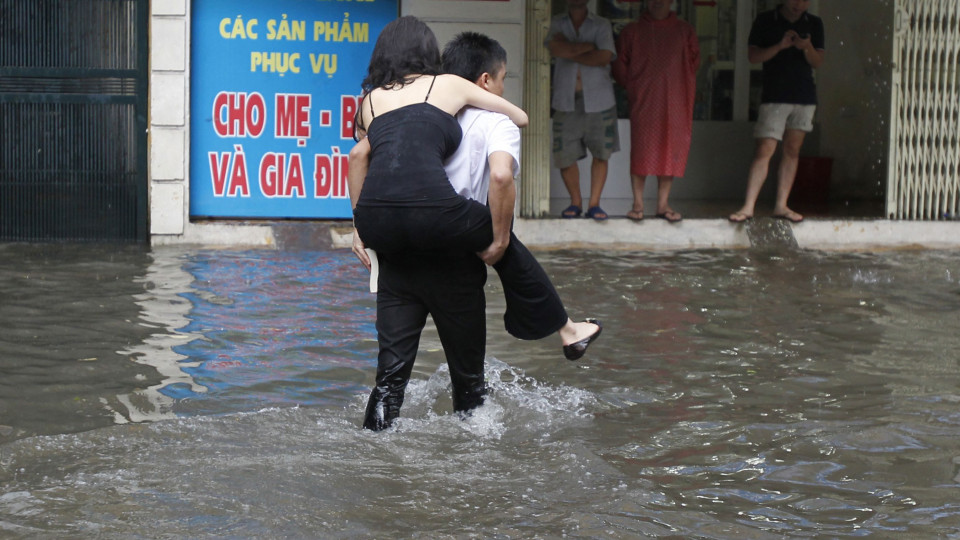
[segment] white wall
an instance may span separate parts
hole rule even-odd
[[[151,4],[150,83],[150,114],[149,127],[150,229],[151,235],[178,235],[183,233],[187,214],[186,172],[187,168],[187,125],[188,113],[187,102],[189,42],[187,28],[188,0],[153,0]]]
[[[493,3],[488,1],[410,0],[402,0],[401,5],[401,14],[415,16],[426,22],[434,32],[441,48],[458,33],[465,31],[476,31],[497,39],[507,52],[508,62],[507,78],[505,84],[505,98],[518,105],[522,105],[522,88],[524,29],[524,9],[523,0],[511,0]]]

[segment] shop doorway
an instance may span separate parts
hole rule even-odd
[[[0,134],[0,241],[45,241],[147,243],[147,84],[149,4],[148,0],[11,0],[0,3]]]

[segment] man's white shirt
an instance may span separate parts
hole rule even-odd
[[[466,107],[456,116],[462,131],[462,139],[458,148],[445,164],[445,171],[456,192],[465,197],[486,204],[489,190],[489,168],[488,157],[493,153],[499,151],[506,152],[513,157],[513,174],[515,178],[519,171],[520,143],[520,130],[506,115],[472,107]]]

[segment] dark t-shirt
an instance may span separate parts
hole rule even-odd
[[[762,76],[763,86],[761,101],[766,103],[817,104],[816,88],[813,76],[813,69],[807,62],[801,50],[792,47],[783,50],[770,60],[764,63]],[[761,48],[768,48],[781,41],[786,31],[793,30],[802,36],[810,35],[813,47],[819,50],[824,50],[824,27],[821,18],[805,12],[798,21],[791,23],[784,18],[778,9],[760,13],[754,21],[747,44]]]

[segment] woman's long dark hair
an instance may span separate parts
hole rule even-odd
[[[361,85],[364,94],[369,93],[372,89],[382,87],[402,86],[412,82],[411,74],[437,75],[441,73],[441,56],[436,37],[427,25],[414,16],[405,16],[394,20],[386,25],[377,40],[370,61],[367,74]]]

